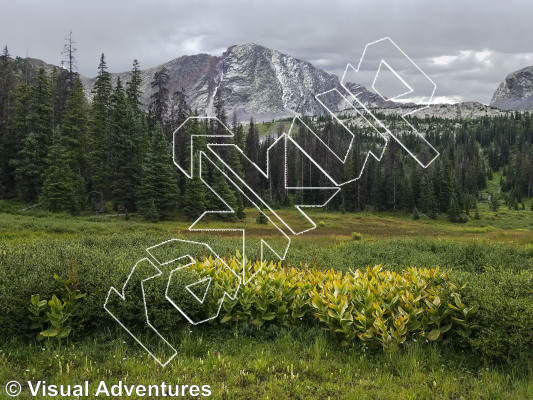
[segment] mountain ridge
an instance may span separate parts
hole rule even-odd
[[[533,110],[533,66],[527,66],[507,75],[505,79],[500,84],[494,93],[490,103],[490,105],[506,110],[513,110],[522,111]]]
[[[338,77],[313,66],[310,62],[252,43],[230,46],[220,55],[211,55],[204,53],[180,56],[157,66],[142,70],[141,101],[146,108],[149,104],[152,91],[150,84],[156,71],[167,68],[169,75],[169,95],[183,88],[189,105],[200,114],[213,115],[213,99],[217,90],[221,90],[228,115],[236,111],[239,121],[245,121],[252,117],[258,121],[291,116],[297,114],[316,115],[323,114],[327,111],[315,100],[314,95],[334,89],[344,92]],[[437,103],[414,115],[420,118],[428,117],[453,118],[475,118],[487,115],[498,115],[505,111],[498,110],[492,103],[488,106],[473,101],[446,105]],[[405,114],[423,106],[412,104],[405,104],[386,101],[377,94],[355,83],[347,85],[362,93],[359,98],[369,107],[381,110],[386,114],[395,113]],[[80,75],[88,100],[92,99],[92,89],[96,78],[90,78]],[[338,112],[342,111],[337,98],[325,96],[321,98],[332,111]],[[49,72],[56,66],[37,59],[29,59],[35,68],[43,67]],[[113,84],[119,78],[125,83],[130,78],[130,71],[111,73]]]

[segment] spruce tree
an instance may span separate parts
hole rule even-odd
[[[28,118],[30,111],[30,105],[31,97],[30,88],[26,83],[22,83],[16,87],[14,97],[14,106],[12,112],[12,118],[10,121],[10,127],[6,131],[0,146],[0,193],[11,194],[15,193],[15,166],[18,155],[22,148],[23,140],[28,136],[29,132]]]
[[[135,209],[135,194],[136,188],[140,175],[139,153],[141,150],[138,146],[140,141],[136,137],[138,131],[136,128],[132,110],[122,86],[121,82],[119,77],[111,98],[110,122],[111,132],[111,142],[110,146],[111,160],[111,168],[112,172],[110,186],[111,197],[117,207],[119,206],[131,211]]]
[[[499,207],[500,207],[500,203],[498,195],[491,193],[490,196],[491,197],[490,202],[490,206],[491,210],[495,212],[498,211]]]
[[[87,170],[86,161],[86,154],[88,143],[88,126],[89,120],[87,103],[80,78],[76,77],[73,83],[73,87],[65,106],[65,114],[61,128],[62,140],[68,152],[69,163],[71,170],[75,171],[82,176],[86,177]]]
[[[47,159],[48,148],[51,143],[53,132],[53,118],[51,102],[50,85],[49,79],[43,68],[39,68],[35,83],[31,88],[30,111],[28,118],[28,127],[30,132],[34,134],[37,142],[37,151],[32,154],[36,157],[32,163],[35,168],[34,175],[31,182],[38,187],[34,191],[40,194],[44,172],[47,166],[46,157]],[[30,154],[26,152],[26,155]]]
[[[178,90],[173,93],[172,98],[171,113],[170,117],[171,121],[171,130],[174,131],[182,125],[191,113],[190,107],[188,105],[186,99],[185,89],[181,87],[181,90]]]
[[[44,171],[47,169],[47,156],[48,148],[51,142],[53,121],[50,91],[50,82],[43,68],[40,68],[35,83],[30,90],[29,111],[27,128],[29,132],[28,136],[22,140],[22,146],[16,158],[12,160],[11,164],[15,169],[15,179],[19,196],[25,201],[33,201],[37,199],[42,189]]]
[[[13,97],[15,89],[16,79],[14,69],[14,62],[11,58],[6,45],[0,57],[0,195],[2,192],[2,186],[6,185],[6,183],[2,184],[2,177],[8,175],[10,180],[12,178],[9,171],[4,170],[9,167],[9,163],[5,154],[2,154],[3,147],[3,143],[10,130],[10,123],[13,104]]]
[[[236,218],[241,220],[246,218],[246,214],[244,210],[245,209],[244,204],[243,197],[240,193],[236,193],[236,199],[235,208]]]
[[[67,147],[61,141],[59,134],[55,134],[54,143],[50,148],[48,156],[48,162],[49,166],[45,173],[41,201],[44,206],[51,211],[69,211],[74,214],[79,212],[84,203],[84,185],[83,178],[75,171],[71,169],[69,152]]]
[[[51,100],[50,85],[49,79],[44,69],[40,67],[35,83],[31,89],[30,112],[28,122],[29,130],[35,134],[39,144],[42,158],[38,162],[43,162],[42,166],[44,167],[44,159],[46,158],[48,147],[52,141],[53,131],[53,120]]]
[[[31,131],[27,137],[22,140],[22,147],[16,158],[11,161],[11,165],[15,168],[16,191],[19,198],[26,202],[37,200],[40,194],[42,185],[43,166],[41,159],[41,149],[37,134]]]
[[[455,193],[453,193],[451,197],[450,204],[448,208],[448,217],[451,222],[458,222],[460,217],[460,210],[458,205],[457,202]]]
[[[98,211],[102,213],[105,209],[105,204],[110,181],[111,177],[110,152],[111,133],[110,128],[110,107],[112,86],[111,85],[111,78],[107,68],[104,54],[102,54],[100,60],[98,71],[93,90],[94,95],[91,109],[91,113],[89,144],[90,150],[88,159],[91,172],[91,180],[92,192],[96,193],[95,204]]]
[[[133,62],[133,66],[130,74],[130,78],[126,85],[127,86],[126,93],[129,102],[135,114],[139,112],[142,105],[140,98],[142,94],[142,90],[141,87],[142,83],[142,79],[140,65],[136,58]]]
[[[166,127],[169,110],[169,93],[168,84],[170,79],[167,68],[163,67],[162,69],[156,72],[150,85],[153,90],[152,94],[150,97],[151,101],[149,109],[152,117],[164,128]]]
[[[156,210],[161,219],[167,219],[179,207],[179,194],[178,177],[173,164],[170,146],[166,140],[161,126],[157,124],[155,130],[152,135],[150,147],[146,154],[141,175],[140,185],[138,195],[138,207],[141,212],[146,215],[151,212],[152,202],[155,204]]]
[[[264,213],[261,211],[263,211],[263,207],[261,205],[260,210],[258,217],[256,218],[256,222],[259,224],[268,224],[268,219]]]
[[[197,152],[192,156],[197,158],[194,159],[193,179],[185,178],[184,209],[186,215],[192,219],[196,219],[206,211],[208,205],[206,197],[207,191],[205,184],[201,180],[199,175],[200,171],[199,165],[200,161],[199,152]],[[197,119],[191,119],[187,125],[187,128],[184,132],[183,141],[182,145],[185,149],[185,165],[190,166],[191,136],[196,135],[201,135],[203,128]],[[205,145],[206,139],[202,136],[197,136],[195,140],[195,145],[202,149]]]
[[[68,71],[63,68],[53,68],[50,79],[51,102],[53,113],[53,126],[56,127],[62,123],[62,119],[65,111],[66,103],[67,99],[72,88],[70,85],[68,78]]]
[[[222,198],[227,205],[236,211],[237,207],[237,198],[227,179],[218,168],[212,167],[212,188],[218,196],[210,191],[208,196],[209,202],[209,210],[226,210],[226,206],[224,204],[218,197]],[[237,218],[236,212],[223,214],[218,215],[224,219],[233,220]]]
[[[77,49],[74,45],[77,43],[73,40],[72,31],[70,31],[68,36],[65,40],[65,44],[62,53],[64,57],[62,64],[67,75],[68,91],[69,92],[73,89],[75,80],[78,76],[77,71],[77,62],[76,53]]]
[[[245,154],[254,164],[259,164],[259,137],[258,130],[252,118],[249,126],[248,132],[245,139]],[[250,162],[246,161],[245,166],[245,173],[246,181],[250,187],[254,188],[254,189],[259,187],[260,177],[259,173],[257,170]]]

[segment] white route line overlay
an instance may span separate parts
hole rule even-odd
[[[278,137],[267,150],[267,163],[265,171],[249,159],[239,147],[233,144],[206,143],[209,155],[213,156],[231,173],[231,177],[214,162],[204,151],[200,151],[200,167],[198,172],[201,180],[217,197],[226,206],[226,210],[212,210],[206,211],[192,223],[188,230],[209,232],[216,231],[242,232],[243,243],[242,262],[242,277],[238,276],[212,249],[207,243],[197,242],[180,239],[172,239],[147,248],[148,254],[153,258],[154,262],[148,258],[140,259],[132,269],[120,292],[111,287],[106,298],[104,308],[163,368],[177,355],[177,351],[158,331],[150,322],[143,283],[164,274],[156,265],[163,266],[188,257],[190,262],[180,265],[169,273],[165,297],[173,306],[190,324],[197,325],[218,317],[225,297],[235,300],[241,285],[249,283],[258,271],[246,280],[245,229],[225,228],[212,229],[195,227],[206,215],[236,212],[229,205],[202,177],[203,162],[209,163],[219,171],[229,183],[257,209],[265,216],[287,241],[283,254],[278,254],[265,240],[261,238],[261,269],[264,263],[263,252],[265,245],[281,260],[285,259],[292,240],[284,230],[285,227],[292,235],[299,235],[316,228],[316,223],[301,209],[305,207],[325,207],[340,190],[340,186],[360,178],[366,166],[369,156],[381,161],[390,136],[396,140],[422,167],[427,168],[439,155],[438,151],[407,121],[406,116],[427,108],[432,101],[436,88],[436,84],[388,37],[366,44],[357,68],[348,63],[340,83],[347,95],[357,103],[374,121],[369,120],[357,107],[335,88],[316,95],[316,99],[337,122],[352,136],[345,155],[341,157],[332,149],[308,126],[297,116],[293,119],[289,132]],[[436,155],[426,164],[420,161],[385,124],[372,113],[346,86],[345,78],[350,69],[358,73],[368,49],[372,46],[387,41],[395,47],[433,86],[428,105],[402,115],[407,125]],[[190,253],[162,263],[149,251],[173,241],[194,244],[206,247],[215,258],[230,270],[238,282],[233,296],[225,292],[215,315],[201,321],[195,321],[171,299],[168,293],[173,273],[190,266],[195,262]],[[313,227],[297,232],[275,212],[270,205],[241,178],[215,150],[220,146],[233,147],[267,179],[272,179],[270,167],[270,152],[282,139],[284,143],[284,189],[309,190],[324,190],[333,192],[323,204],[300,204],[295,206],[300,213]],[[384,142],[379,155],[370,150],[366,153],[360,175],[347,182],[335,182],[328,172],[301,147],[292,135],[296,121],[304,125],[341,163],[345,163],[352,148],[355,135],[319,98],[334,91],[343,98],[367,124],[374,128]],[[143,262],[147,262],[158,272],[153,275],[140,281],[141,285],[146,324],[171,351],[172,355],[165,360],[161,360],[108,309],[108,301],[112,294],[118,295],[120,300],[127,301],[125,290],[138,265]],[[191,180],[194,176],[194,137],[199,136],[218,138],[225,137],[231,138],[235,135],[216,117],[189,117],[173,134],[173,162],[183,174]],[[326,187],[311,187],[289,186],[287,182],[287,145],[289,141],[321,171],[333,185]],[[175,156],[176,132],[184,127],[192,119],[216,119],[228,134],[216,135],[191,135],[190,140],[190,163],[188,171],[180,165]],[[212,278],[204,278],[199,281],[184,287],[200,304],[204,303]],[[372,84],[372,89],[385,99],[375,86],[383,64],[409,89],[390,100],[416,92],[396,71],[387,61],[381,59]],[[205,281],[209,281],[205,292],[201,299],[189,288]],[[278,220],[274,222],[271,217],[261,210],[260,204]],[[241,182],[242,188],[235,182]]]
[[[104,308],[122,327],[127,332],[164,368],[177,354],[177,351],[159,332],[151,323],[148,314],[144,285],[145,282],[163,275],[163,273],[156,265],[162,266],[170,264],[184,258],[189,258],[190,262],[187,264],[179,266],[170,272],[167,285],[165,292],[165,297],[187,320],[190,324],[197,325],[203,323],[215,318],[219,315],[223,302],[226,296],[234,301],[241,285],[241,279],[206,243],[191,241],[180,239],[171,239],[147,248],[146,251],[153,259],[155,263],[148,258],[144,258],[138,261],[132,269],[120,292],[113,287],[110,288],[104,304]],[[193,257],[189,254],[184,255],[163,263],[160,263],[150,251],[155,248],[174,241],[195,244],[207,247],[211,254],[215,256],[215,260],[223,265],[232,272],[239,283],[233,296],[225,292],[219,305],[216,314],[206,319],[199,321],[194,321],[169,297],[168,292],[173,273],[181,269],[186,268],[195,262]],[[146,323],[155,333],[167,347],[171,350],[172,354],[168,359],[162,360],[148,349],[139,338],[130,331],[108,307],[109,298],[113,293],[119,296],[122,301],[129,301],[126,297],[125,292],[127,286],[138,265],[143,262],[148,262],[158,273],[142,280],[141,285]],[[194,296],[198,300],[197,296],[187,288]],[[206,295],[200,302],[202,305]],[[206,279],[201,279],[198,283]]]

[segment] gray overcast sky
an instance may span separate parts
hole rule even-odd
[[[436,100],[473,100],[488,104],[495,89],[508,73],[533,63],[533,1],[431,1],[427,0],[381,1],[313,1],[271,1],[194,1],[164,0],[154,1],[120,0],[67,1],[59,0],[0,0],[2,19],[0,26],[0,45],[7,44],[11,54],[42,59],[49,63],[59,64],[65,37],[71,29],[76,42],[79,73],[88,76],[95,76],[100,53],[105,52],[110,72],[129,71],[133,59],[138,58],[143,68],[149,68],[183,55],[203,52],[219,56],[229,45],[253,42],[308,61],[330,73],[341,74],[347,62],[358,63],[365,44],[385,36],[391,37],[437,84]]]

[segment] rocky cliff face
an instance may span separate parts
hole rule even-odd
[[[240,120],[246,120],[252,116],[259,120],[263,120],[303,113],[311,115],[323,114],[326,110],[315,100],[314,95],[336,88],[342,91],[338,77],[317,68],[308,62],[294,58],[281,52],[253,44],[247,44],[229,47],[220,57],[203,54],[181,57],[156,67],[143,71],[143,104],[147,106],[153,92],[150,83],[155,73],[165,67],[169,73],[170,79],[169,90],[170,94],[179,89],[184,88],[189,105],[200,113],[212,114],[214,96],[218,90],[222,90],[222,98],[229,113],[236,112]],[[360,98],[370,106],[386,107],[391,104],[385,101],[378,95],[363,88],[358,88],[358,92],[362,92]],[[326,96],[323,100],[331,110],[339,110],[338,98],[334,96]],[[84,83],[89,99],[94,79],[85,79]],[[120,76],[123,83],[129,79],[129,72],[112,74],[114,79]]]
[[[490,103],[491,106],[500,108],[506,110],[533,110],[533,66],[529,66],[509,74],[499,86],[495,92]]]
[[[414,113],[411,116],[423,119],[428,118],[459,119],[473,119],[485,117],[502,116],[507,115],[511,112],[489,106],[476,102],[461,102],[463,103],[447,104],[433,104],[424,109],[420,109],[422,106],[404,106],[393,108],[379,108],[375,110],[378,112],[387,115],[404,115],[412,112],[416,110],[421,110]]]

